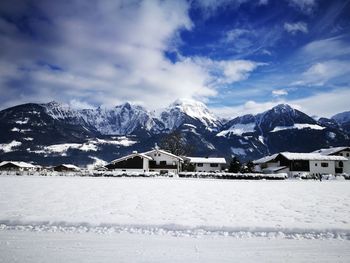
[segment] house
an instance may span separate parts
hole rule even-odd
[[[0,163],[0,170],[13,171],[34,171],[38,169],[38,166],[32,165],[32,164],[20,161],[4,161]]]
[[[256,166],[256,171],[260,171],[266,173],[287,173],[291,176],[302,173],[307,173],[311,175],[326,174],[336,174],[336,162],[343,161],[343,162],[349,160],[342,156],[331,156],[323,155],[319,153],[300,153],[282,152],[269,156],[259,159],[253,162]]]
[[[109,164],[106,167],[111,170],[123,171],[138,172],[158,172],[161,174],[169,173],[173,173],[178,174],[181,169],[181,164],[184,160],[180,157],[161,149],[156,145],[154,149],[143,153],[139,153],[135,151],[131,154],[114,160]]]
[[[336,160],[336,165],[335,170],[336,168],[336,173],[340,174],[345,173],[350,175],[350,147],[345,147],[347,146],[343,147],[335,147],[320,149],[313,152],[315,153],[319,153],[323,155],[330,156],[342,156],[347,158],[349,160],[345,161],[341,161],[343,160],[337,161]]]
[[[226,161],[225,158],[202,157],[201,157],[185,157],[185,158],[189,163],[194,165],[195,171],[196,172],[211,172],[222,171],[223,166],[226,165]]]
[[[80,171],[80,168],[74,165],[70,164],[62,164],[60,165],[56,166],[52,169],[55,171],[62,172],[76,172]]]

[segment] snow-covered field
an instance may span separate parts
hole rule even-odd
[[[121,243],[125,239],[125,246],[142,246],[146,251],[149,244],[173,244],[190,252],[197,253],[193,246],[199,245],[199,251],[204,247],[220,243],[222,250],[216,250],[217,255],[223,257],[222,251],[228,250],[231,245],[241,251],[241,257],[252,246],[254,252],[264,253],[264,243],[270,254],[273,248],[278,255],[285,256],[289,253],[280,253],[279,246],[289,246],[293,254],[293,247],[301,249],[299,253],[306,255],[305,246],[310,246],[314,252],[319,250],[321,255],[327,247],[334,246],[332,261],[345,262],[349,260],[350,230],[350,181],[240,181],[205,179],[143,178],[40,177],[18,177],[2,176],[0,180],[0,238],[2,255],[12,256],[14,252],[20,259],[21,247],[26,251],[34,251],[39,248],[31,240],[46,238],[53,243],[46,245],[48,253],[54,253],[51,247],[66,247],[61,239],[68,238],[73,243],[75,236],[86,250],[104,248],[103,240],[107,241],[106,250],[111,249],[111,240]],[[69,248],[70,252],[75,248],[82,252],[78,244]],[[148,258],[148,261],[155,261],[161,257]],[[233,255],[232,251],[226,251],[226,255]],[[191,249],[182,245],[188,243]],[[168,250],[169,260],[172,252]],[[191,256],[183,259],[191,260]]]

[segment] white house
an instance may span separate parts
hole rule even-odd
[[[343,160],[337,161],[336,160],[335,166],[336,164],[335,170],[336,168],[336,173],[342,174],[343,173],[350,174],[350,147],[330,147],[332,148],[327,148],[314,151],[314,153],[319,153],[323,155],[330,156],[342,156],[348,159],[346,160],[348,161],[341,161]]]
[[[195,172],[209,172],[222,171],[223,165],[227,164],[225,158],[202,157],[185,157],[189,162],[195,166]]]
[[[178,174],[181,168],[181,164],[184,160],[180,157],[160,149],[157,145],[153,150],[147,152],[141,153],[134,152],[131,154],[114,160],[109,164],[106,167],[111,170],[121,171],[140,172],[151,172],[153,171],[161,173],[159,174],[170,173],[174,173]]]
[[[257,171],[261,171],[265,173],[278,173],[285,172],[292,176],[295,174],[303,173],[307,173],[311,175],[326,174],[336,174],[336,163],[340,161],[347,161],[348,159],[342,156],[331,156],[323,155],[319,153],[298,153],[284,152],[265,157],[252,162],[256,165]]]

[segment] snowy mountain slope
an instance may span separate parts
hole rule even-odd
[[[331,119],[336,121],[341,127],[341,128],[349,134],[350,134],[350,111],[346,111],[348,112],[344,112],[334,115]]]
[[[173,103],[165,110],[160,114],[160,120],[164,123],[164,127],[169,130],[172,130],[180,126],[185,123],[202,126],[210,130],[214,130],[218,129],[221,125],[220,120],[210,112],[208,108],[202,103],[198,101],[191,100],[185,99],[178,99]]]
[[[0,159],[29,160],[44,163],[74,162],[78,164],[86,164],[97,158],[102,160],[109,161],[134,150],[143,151],[147,150],[163,140],[172,131],[179,132],[190,147],[192,155],[203,156],[223,156],[229,158],[234,155],[243,160],[256,159],[268,154],[283,151],[289,151],[308,152],[331,146],[342,146],[350,144],[349,136],[334,119],[321,118],[317,121],[305,114],[284,104],[278,105],[267,111],[256,115],[246,115],[235,118],[224,123],[212,114],[204,104],[188,100],[178,100],[172,104],[157,117],[142,107],[126,103],[107,110],[103,108],[79,110],[73,109],[68,106],[53,102],[46,104],[25,104],[0,111]],[[125,140],[133,143],[127,144],[116,142],[125,135]],[[101,143],[104,139],[107,143]]]
[[[147,110],[140,106],[136,105],[132,105],[129,103],[125,103],[114,108],[110,109],[104,109],[100,108],[94,109],[88,109],[76,110],[64,105],[52,102],[47,104],[43,104],[48,114],[55,119],[63,120],[68,122],[87,126],[88,129],[94,129],[105,135],[126,135],[131,134],[136,130],[143,129],[147,131],[157,131],[162,129],[162,125],[154,119],[154,118]]]
[[[307,152],[322,145],[338,145],[350,142],[347,135],[336,127],[332,125],[323,118],[317,121],[308,115],[285,104],[280,104],[265,112],[255,115],[246,115],[235,118],[223,125],[217,136],[226,137],[229,141],[236,140],[240,137],[245,137],[250,143],[254,142],[255,148],[253,152],[256,152],[257,150],[264,151],[263,147],[259,144],[259,140],[266,148],[267,152],[272,153],[283,151],[294,151]],[[240,147],[236,146],[230,149],[237,155],[243,156],[252,155],[251,148],[242,147],[248,143],[246,142]]]

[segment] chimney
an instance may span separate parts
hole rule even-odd
[[[156,142],[154,148],[156,149],[154,150],[159,150],[159,147]]]
[[[134,154],[135,154],[139,153],[136,151],[131,152]]]

